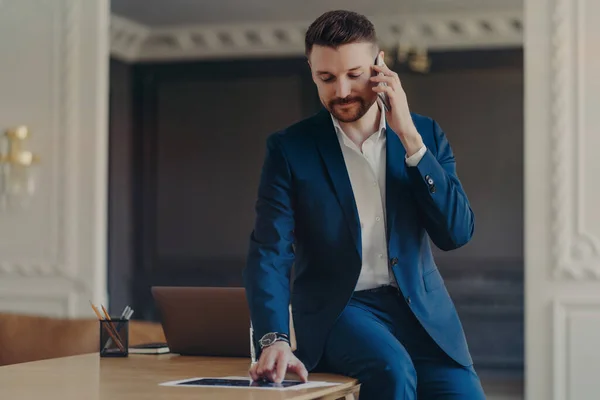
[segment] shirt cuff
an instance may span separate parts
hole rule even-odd
[[[411,156],[405,158],[405,161],[408,166],[413,167],[417,166],[425,154],[427,150],[426,146],[424,145],[419,149],[420,150]]]

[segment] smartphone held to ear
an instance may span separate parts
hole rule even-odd
[[[379,98],[381,99],[383,104],[385,108],[388,113],[391,109],[391,107],[387,93],[381,92],[383,93],[378,93]],[[384,66],[382,58],[380,54],[378,54],[375,61],[375,64],[379,66]],[[379,86],[387,86],[387,83],[383,82],[378,83]],[[383,76],[384,74],[380,72],[378,76]]]

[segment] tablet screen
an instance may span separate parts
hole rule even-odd
[[[191,380],[178,383],[178,385],[212,386],[235,387],[268,387],[277,388],[290,387],[302,384],[304,382],[298,381],[284,381],[280,383],[276,383],[267,381],[252,381],[248,379],[239,379],[217,378],[200,378],[202,379]]]

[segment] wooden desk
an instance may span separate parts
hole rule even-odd
[[[353,379],[339,376],[323,374],[309,374],[309,381],[323,380],[342,383],[340,385],[302,390],[287,390],[283,391],[246,389],[171,387],[159,386],[159,383],[196,377],[247,376],[248,359],[191,357],[184,357],[170,354],[162,355],[131,355],[126,358],[100,358],[98,353],[33,362],[0,367],[0,398],[26,400],[32,399],[55,400],[78,400],[82,399],[97,400],[143,400],[165,399],[171,400],[202,399],[227,399],[304,400],[312,399],[331,400],[342,398],[358,398],[359,385]]]

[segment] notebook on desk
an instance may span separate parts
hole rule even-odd
[[[249,336],[250,316],[244,288],[222,287],[178,287],[154,286],[151,291],[160,315],[161,321],[168,347],[172,353],[184,355],[230,357],[250,357],[250,340]]]
[[[143,344],[129,346],[129,350],[128,350],[130,354],[163,354],[171,352],[168,346],[167,343],[145,343]]]

